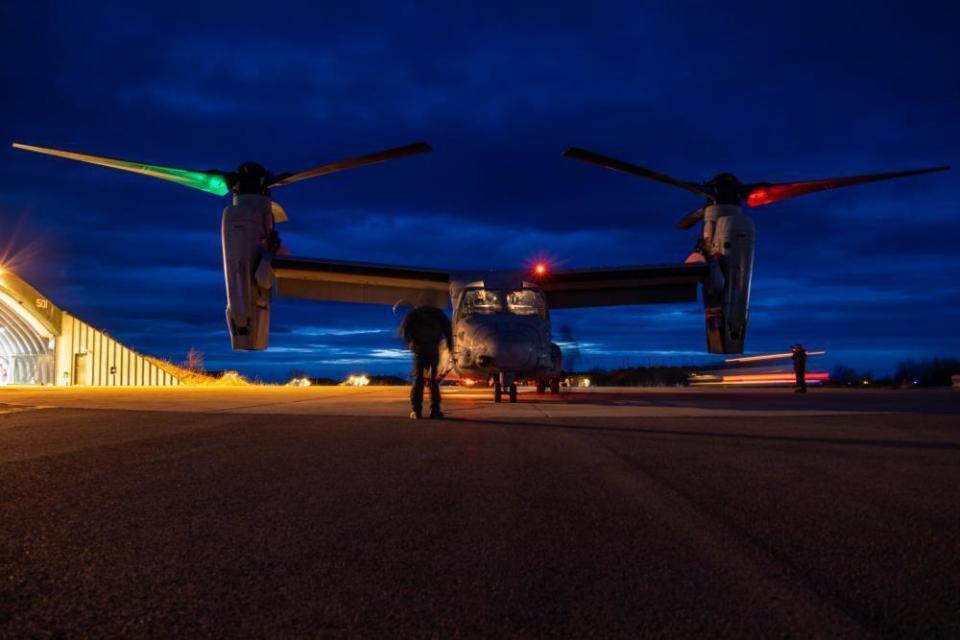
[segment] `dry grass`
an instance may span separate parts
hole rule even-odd
[[[169,361],[147,356],[146,359],[150,362],[178,379],[185,385],[207,385],[230,386],[243,386],[251,383],[235,371],[224,372],[219,378],[206,373],[193,371],[179,366]]]

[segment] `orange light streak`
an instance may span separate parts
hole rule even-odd
[[[739,358],[732,358],[724,361],[728,363],[738,363],[787,358],[792,357],[792,352],[783,353],[762,355]],[[812,351],[807,353],[808,356],[821,355],[825,354],[825,351]]]
[[[762,373],[760,374],[748,374],[713,376],[691,376],[690,384],[695,386],[718,385],[742,385],[791,384],[795,382],[795,376],[791,374],[779,373]],[[805,375],[805,380],[810,383],[819,383],[829,380],[829,373],[810,373]]]

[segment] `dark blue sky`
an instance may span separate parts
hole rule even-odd
[[[695,241],[695,231],[677,232],[672,223],[700,203],[688,193],[563,159],[559,152],[573,144],[621,157],[692,181],[729,169],[746,181],[782,181],[956,163],[960,145],[960,45],[955,31],[958,10],[943,2],[848,3],[557,3],[534,6],[521,3],[75,3],[34,2],[2,5],[0,139],[183,167],[231,169],[251,158],[280,173],[423,139],[434,147],[434,153],[290,186],[274,193],[292,219],[279,230],[294,255],[444,267],[516,267],[543,253],[572,268],[682,261]],[[16,270],[60,305],[139,350],[180,361],[191,344],[206,352],[208,365],[275,379],[296,368],[319,374],[402,372],[407,365],[389,308],[280,299],[274,306],[271,351],[231,353],[223,319],[224,296],[219,247],[220,198],[158,181],[6,149],[0,151],[0,236]],[[797,340],[831,352],[831,360],[887,373],[900,358],[960,354],[958,171],[818,194],[755,210],[758,240],[748,351],[780,350]],[[581,366],[700,361],[705,347],[701,307],[693,304],[554,312],[554,326],[569,325],[581,348]]]

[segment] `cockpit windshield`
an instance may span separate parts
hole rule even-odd
[[[460,312],[466,316],[476,314],[486,315],[499,313],[504,311],[504,303],[508,312],[517,315],[545,315],[545,302],[542,294],[539,290],[527,289],[505,292],[497,290],[476,288],[465,291],[461,301]]]
[[[499,313],[502,309],[501,292],[487,289],[470,289],[464,293],[461,304],[461,312],[465,315],[480,314],[485,315]]]
[[[508,292],[506,297],[508,310],[512,313],[518,315],[534,315],[543,314],[545,307],[543,296],[539,291],[531,289],[524,289]]]

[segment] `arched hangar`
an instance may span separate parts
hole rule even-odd
[[[156,364],[148,358],[126,347],[108,335],[64,311],[14,273],[0,267],[0,385],[21,384],[27,385],[144,386],[172,386],[181,384],[180,378]]]

